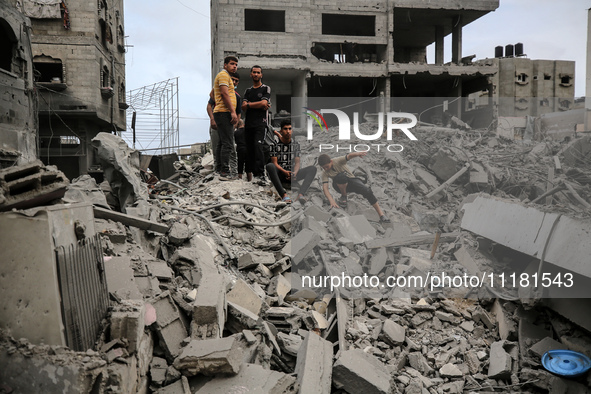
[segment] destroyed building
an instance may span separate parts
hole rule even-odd
[[[34,160],[37,156],[37,98],[33,85],[33,62],[31,47],[30,23],[28,19],[18,12],[10,0],[1,0],[0,6],[0,84],[4,92],[0,98],[0,133],[2,137],[0,141],[0,168],[7,167],[16,163],[21,164]]]
[[[462,50],[462,32],[464,27],[498,8],[499,1],[442,1],[434,2],[419,0],[356,2],[351,0],[337,3],[317,0],[305,3],[272,3],[255,0],[247,0],[239,3],[216,0],[211,2],[212,30],[212,75],[221,69],[225,55],[239,56],[239,71],[248,75],[251,66],[257,64],[264,69],[264,82],[272,88],[273,112],[291,111],[290,97],[378,97],[383,99],[376,109],[390,108],[390,97],[464,97],[472,93],[488,89],[492,97],[491,77],[497,73],[498,65],[471,64],[472,56],[464,57]],[[444,37],[452,34],[451,63],[444,64]],[[426,48],[435,42],[435,59],[426,59]],[[449,110],[457,114],[462,109],[452,104]],[[422,103],[429,107],[429,101]]]
[[[35,85],[38,92],[39,156],[44,163],[55,165],[71,179],[80,175],[99,171],[90,142],[100,132],[112,132],[126,130],[125,111],[126,107],[124,12],[122,1],[104,0],[81,2],[66,2],[55,0],[39,2],[31,0],[20,0],[19,3],[22,13],[30,18],[32,29],[30,33],[32,48]]]

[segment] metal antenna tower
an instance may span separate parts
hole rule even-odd
[[[178,77],[139,88],[128,92],[128,103],[130,107],[127,113],[127,130],[132,132],[125,133],[124,139],[135,149],[160,148],[156,150],[151,150],[152,154],[162,154],[173,153],[180,143],[179,130],[179,110]]]

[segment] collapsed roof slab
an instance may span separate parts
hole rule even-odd
[[[591,233],[591,219],[580,219],[549,212],[544,212],[536,208],[526,206],[520,203],[495,198],[488,196],[479,196],[471,203],[464,206],[464,214],[461,225],[462,228],[492,240],[503,245],[536,258],[540,258],[545,246],[546,250],[544,260],[557,266],[585,276],[591,279],[591,266],[588,261],[591,254],[591,245],[588,241]],[[556,220],[558,220],[553,231],[552,228]]]

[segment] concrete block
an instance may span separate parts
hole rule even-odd
[[[254,314],[249,310],[231,302],[227,302],[227,311],[228,317],[225,323],[225,329],[233,333],[238,333],[244,330],[249,328],[254,329],[260,326],[260,319],[259,315]]]
[[[292,263],[296,265],[304,259],[318,244],[321,240],[311,230],[303,229],[290,240],[284,247],[282,251],[283,255],[291,257]],[[270,267],[272,271],[275,271]]]
[[[142,340],[145,324],[144,322],[146,309],[143,301],[134,301],[128,300],[115,307],[111,315],[110,339],[126,339],[128,345],[127,349],[129,354],[133,354],[138,348],[138,343]]]
[[[241,335],[222,338],[198,340],[193,340],[184,348],[179,356],[174,361],[173,366],[180,371],[186,376],[193,376],[197,374],[210,375],[223,374],[236,375],[239,371],[244,350],[243,345],[240,340]]]
[[[297,334],[289,334],[282,332],[278,332],[276,336],[277,343],[278,343],[282,351],[283,352],[293,356],[297,356],[300,349],[303,341],[301,336]],[[332,361],[331,364],[332,367]]]
[[[510,378],[511,373],[512,369],[512,359],[510,355],[505,351],[504,346],[505,341],[497,341],[492,344],[490,350],[488,377],[494,379],[506,379]]]
[[[405,327],[402,326],[390,319],[384,321],[382,329],[382,334],[384,335],[384,339],[388,342],[393,345],[399,345],[404,343],[406,330]]]
[[[377,275],[385,266],[388,258],[386,248],[378,248],[377,252],[373,253],[370,258],[370,269],[369,273],[372,275]]]
[[[335,234],[339,234],[343,238],[350,240],[354,244],[358,244],[375,239],[376,235],[376,230],[369,222],[365,216],[361,215],[356,216],[335,218],[332,223],[333,223]]]
[[[455,365],[450,363],[447,363],[440,368],[439,372],[442,377],[447,378],[453,378],[462,377],[463,375],[462,371]]]
[[[467,159],[463,153],[456,149],[446,147],[438,150],[431,158],[429,165],[429,169],[443,182],[445,182],[459,171]]]
[[[252,287],[247,284],[244,280],[238,279],[231,291],[226,294],[226,300],[242,307],[248,310],[257,316],[260,312],[263,302],[259,295],[255,291]]]
[[[366,353],[359,349],[350,349],[352,350],[343,351],[333,367],[333,384],[337,389],[341,389],[351,394],[363,393],[372,394],[386,394],[390,393],[390,374],[384,365],[375,357]]]
[[[312,217],[305,217],[302,221],[302,228],[308,229],[314,232],[319,237],[322,239],[327,239],[331,236],[326,226],[324,223],[317,220]]]
[[[320,207],[319,207],[315,205],[309,205],[304,211],[304,217],[312,217],[317,221],[326,223],[330,220],[331,216],[330,213]]]
[[[550,350],[566,349],[566,346],[559,342],[549,337],[546,337],[529,348],[529,353],[536,356],[541,359],[544,353]]]
[[[139,378],[137,368],[137,361],[135,357],[129,357],[125,359],[125,363],[120,363],[118,362],[109,364],[107,368],[108,375],[107,384],[114,392],[127,393],[136,393],[139,382]]]
[[[168,238],[169,242],[175,245],[180,245],[188,239],[190,238],[190,231],[188,226],[182,223],[174,222],[170,228],[168,234]]]
[[[192,394],[188,380],[186,377],[182,376],[182,378],[171,384],[161,388],[156,391],[155,394]]]
[[[151,300],[151,305],[156,309],[156,331],[160,339],[160,343],[166,354],[169,359],[173,359],[180,353],[182,341],[188,336],[186,328],[180,318],[179,310],[168,291]]]
[[[151,379],[154,384],[159,387],[163,386],[166,378],[166,371],[168,367],[166,360],[162,358],[158,357],[154,357],[150,365],[150,373]]]
[[[211,394],[246,393],[285,394],[294,394],[298,391],[295,377],[276,371],[268,370],[259,365],[251,364],[246,364],[242,366],[238,375],[230,377],[217,377],[211,380],[204,385],[195,393],[204,394]]]
[[[463,246],[455,252],[454,255],[457,260],[461,265],[467,269],[470,274],[475,275],[480,275],[480,269],[478,265],[464,246]]]
[[[430,375],[431,371],[433,370],[422,353],[417,351],[418,352],[412,352],[407,355],[408,361],[411,367],[419,371],[424,375]]]
[[[90,393],[95,385],[107,374],[106,367],[106,362],[97,356],[89,356],[88,363],[79,362],[73,363],[64,363],[61,357],[50,357],[40,354],[22,354],[18,351],[8,351],[0,346],[0,387],[12,389],[11,393],[62,393],[67,394]],[[72,351],[71,357],[76,357]]]
[[[516,327],[515,323],[507,314],[505,310],[497,298],[494,303],[491,311],[494,313],[497,323],[500,338],[503,340],[511,340],[516,339]]]
[[[252,268],[258,266],[258,264],[262,264],[266,266],[272,265],[276,261],[274,255],[268,252],[250,252],[242,255],[238,258],[238,268],[239,270]]]
[[[331,391],[333,355],[333,348],[332,343],[322,338],[315,333],[309,332],[302,344],[297,354],[297,358],[295,370],[297,377],[297,382],[300,386],[300,393],[310,393],[314,392],[327,393]]]
[[[291,291],[291,282],[284,277],[283,275],[279,274],[274,277],[271,281],[268,288],[268,294],[272,296],[276,295],[280,297],[280,301],[284,299],[287,294]]]
[[[105,274],[107,282],[107,287],[109,292],[117,295],[122,299],[143,300],[143,296],[139,289],[134,276],[134,272],[131,266],[131,259],[127,256],[105,258]]]
[[[141,377],[146,376],[148,372],[151,360],[153,356],[154,344],[151,331],[149,330],[144,330],[144,333],[140,341],[137,346],[137,351],[136,356],[138,360],[138,372]]]
[[[154,277],[160,280],[167,281],[171,281],[174,276],[173,272],[166,262],[160,261],[151,261],[146,263],[148,270],[149,274]]]
[[[198,289],[196,298],[193,304],[193,317],[191,327],[191,338],[221,337],[224,328],[226,305],[226,282],[224,276],[215,272],[206,272],[201,279]]]
[[[587,277],[591,277],[591,266],[588,262],[588,257],[591,253],[591,243],[586,242],[591,231],[591,221],[562,215],[555,227],[551,239],[548,235],[559,214],[546,212],[517,203],[491,197],[479,196],[471,203],[464,205],[464,214],[461,224],[462,228],[518,251],[537,258],[546,245],[545,261]]]

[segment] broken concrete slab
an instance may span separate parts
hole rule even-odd
[[[135,300],[123,301],[115,306],[111,316],[110,339],[125,339],[128,344],[127,350],[132,355],[137,349],[138,344],[141,340],[144,332],[145,322],[145,315],[146,309],[143,301]]]
[[[243,279],[238,279],[236,283],[232,289],[226,295],[226,300],[242,307],[257,315],[260,313],[263,301],[251,286],[249,286]]]
[[[462,228],[492,240],[503,245],[534,257],[539,256],[545,249],[545,261],[591,278],[591,267],[588,263],[588,257],[591,253],[591,243],[586,241],[591,230],[591,221],[562,215],[556,225],[549,240],[550,231],[560,214],[545,212],[518,203],[482,195],[478,197],[471,203],[464,205],[464,214],[461,224]]]
[[[382,271],[386,264],[388,257],[387,253],[386,248],[379,248],[376,253],[372,254],[370,258],[370,268],[369,273],[372,275],[376,275]]]
[[[447,363],[440,368],[439,372],[442,377],[447,378],[455,378],[463,376],[463,374],[461,370],[455,365],[450,363]]]
[[[170,228],[167,235],[169,242],[175,245],[179,245],[183,244],[186,240],[190,238],[190,231],[187,225],[183,223],[175,222]]]
[[[559,342],[549,337],[546,337],[529,348],[529,353],[541,359],[544,353],[550,350],[554,350],[565,349],[566,346]]]
[[[491,311],[494,313],[497,323],[500,338],[503,340],[509,339],[510,340],[516,339],[516,327],[515,323],[507,314],[504,307],[502,306],[500,301],[497,299],[494,303]]]
[[[156,309],[156,331],[160,340],[159,342],[167,357],[171,360],[175,358],[180,352],[182,347],[181,343],[188,336],[186,327],[181,319],[177,305],[173,300],[168,290],[150,301],[151,305]]]
[[[494,379],[506,379],[510,378],[512,370],[512,360],[511,355],[506,352],[504,348],[505,341],[498,341],[493,343],[492,344],[490,350],[488,377]]]
[[[258,264],[262,264],[266,266],[269,266],[275,263],[276,260],[274,254],[269,252],[263,252],[259,251],[255,252],[243,253],[238,259],[238,269],[242,270],[252,268],[258,266]]]
[[[212,338],[221,337],[224,328],[226,305],[226,282],[224,276],[214,271],[206,271],[201,279],[198,289],[195,301],[193,303],[193,318],[191,324],[191,338]]]
[[[382,329],[382,333],[386,341],[393,345],[398,345],[403,344],[405,339],[406,333],[406,329],[402,326],[390,319],[385,319]]]
[[[284,247],[282,251],[283,255],[291,257],[292,261],[292,264],[296,265],[304,259],[318,244],[321,240],[310,230],[304,229],[294,236],[291,239]],[[273,268],[270,269],[274,272]]]
[[[470,274],[475,275],[480,275],[480,268],[467,249],[463,246],[455,252],[454,255],[457,260],[461,265],[467,269]]]
[[[211,380],[204,385],[195,393],[204,394],[225,394],[242,392],[247,393],[284,394],[295,394],[297,390],[296,378],[281,372],[264,369],[262,366],[254,364],[243,364],[238,375],[230,377],[217,377]]]
[[[150,261],[146,263],[150,275],[160,280],[166,281],[170,281],[174,278],[174,273],[167,263],[163,261]]]
[[[333,385],[337,388],[352,394],[362,393],[373,394],[386,394],[390,393],[390,374],[384,365],[375,357],[366,353],[359,349],[352,349],[342,352],[333,367]]]
[[[287,296],[291,290],[292,286],[290,281],[286,279],[283,275],[279,274],[274,277],[271,281],[267,290],[270,295],[278,295],[281,305],[283,299]]]
[[[333,347],[332,343],[322,338],[314,332],[309,332],[302,344],[297,354],[297,360],[295,368],[295,372],[297,376],[297,382],[300,386],[300,393],[311,393],[315,392],[324,393],[329,393],[331,390],[333,357]]]
[[[365,216],[361,215],[335,218],[332,223],[336,234],[338,234],[343,238],[350,240],[354,244],[358,244],[375,239],[376,235],[376,230],[369,222]]]
[[[324,222],[324,223],[328,222],[331,218],[332,216],[325,210],[315,205],[309,205],[304,211],[303,215],[306,217],[311,217],[320,222]]]
[[[189,383],[187,378],[181,375],[181,378],[175,382],[171,384],[161,388],[156,391],[155,394],[192,394]]]
[[[173,366],[187,376],[193,376],[198,374],[209,375],[223,374],[236,375],[239,371],[243,356],[244,348],[240,339],[242,334],[224,338],[196,340],[191,340],[188,345],[183,348],[181,353],[174,361]]]
[[[223,329],[233,333],[238,333],[246,329],[254,329],[260,326],[261,320],[259,315],[253,313],[247,309],[239,305],[235,304],[231,302],[227,302],[227,312],[228,316]]]
[[[136,283],[133,270],[131,266],[131,259],[127,256],[105,257],[105,274],[107,282],[107,288],[109,292],[115,294],[122,299],[143,300],[143,296]]]

